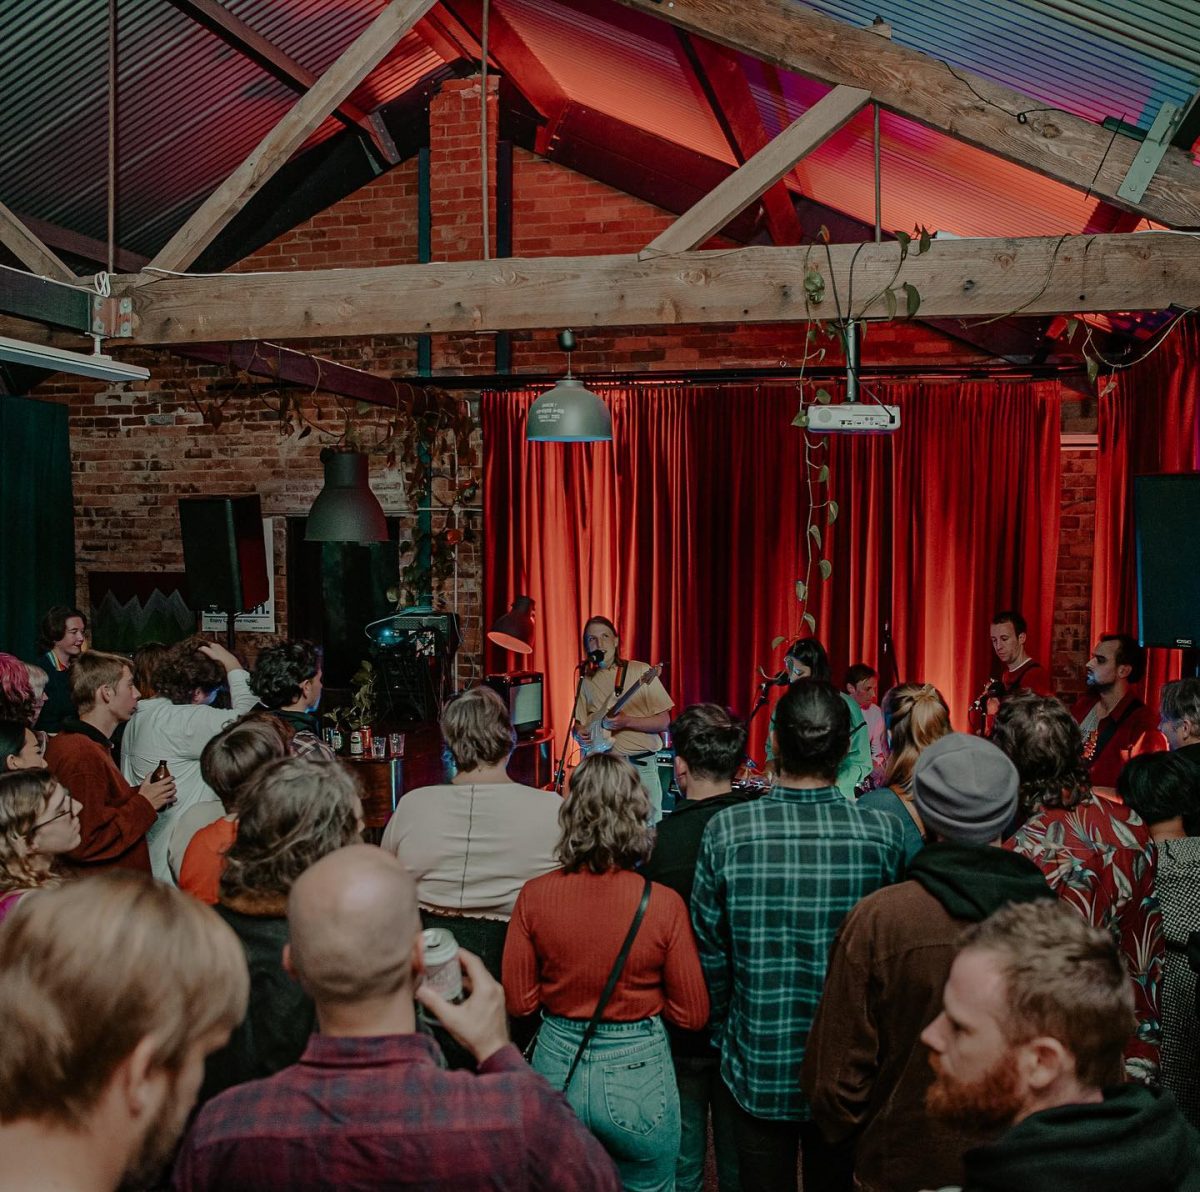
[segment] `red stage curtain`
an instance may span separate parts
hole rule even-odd
[[[1139,474],[1200,471],[1200,326],[1192,315],[1142,362],[1116,376],[1114,389],[1099,400],[1099,445],[1092,611],[1093,638],[1104,632],[1137,632],[1136,568],[1132,479]],[[1146,701],[1155,707],[1161,683],[1179,677],[1182,655],[1178,650],[1150,650],[1145,689]]]
[[[790,425],[799,401],[787,387],[646,385],[604,388],[615,426],[612,444],[526,444],[523,424],[535,391],[483,394],[485,557],[485,618],[494,619],[522,592],[537,601],[537,630],[531,664],[547,673],[548,719],[560,743],[569,719],[572,668],[580,655],[579,633],[589,612],[612,615],[632,656],[670,663],[665,679],[678,707],[704,698],[726,703],[744,713],[752,702],[759,669],[778,670],[784,647],[771,646],[774,636],[795,637],[802,629],[794,582],[803,574],[808,498],[803,479],[804,436]],[[1055,387],[1013,381],[1001,384],[875,386],[876,396],[903,406],[903,427],[894,437],[836,437],[816,451],[828,454],[839,518],[824,534],[823,550],[835,569],[827,585],[814,576],[812,608],[838,678],[849,662],[880,659],[882,625],[890,621],[903,678],[926,678],[943,688],[960,723],[989,666],[988,617],[1000,604],[1021,603],[1031,620],[1031,647],[1049,642],[1058,509],[1058,412]],[[520,660],[489,646],[488,669],[511,669]],[[751,741],[760,757],[765,712]]]

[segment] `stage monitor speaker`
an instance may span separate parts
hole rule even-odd
[[[255,496],[183,498],[179,500],[181,535],[191,606],[197,610],[210,609],[238,613],[247,612],[268,600],[269,592],[260,498]]]
[[[1144,645],[1191,649],[1200,642],[1200,472],[1138,476],[1134,478],[1134,500],[1139,641]]]

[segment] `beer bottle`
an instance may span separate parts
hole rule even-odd
[[[166,760],[160,760],[157,766],[151,776],[151,782],[156,783],[171,776]]]

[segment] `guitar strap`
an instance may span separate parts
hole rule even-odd
[[[623,660],[619,663],[615,678],[614,693],[615,697],[619,697],[623,692],[628,665],[628,660]]]

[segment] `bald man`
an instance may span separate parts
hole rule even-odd
[[[355,844],[325,856],[296,880],[289,899],[290,943],[284,948],[284,964],[314,999],[319,1028],[299,1062],[271,1077],[227,1090],[203,1108],[180,1153],[173,1181],[176,1190],[219,1189],[223,1192],[355,1188],[619,1190],[617,1168],[555,1090],[530,1069],[508,1038],[503,990],[474,955],[460,950],[466,999],[454,1006],[420,983],[424,968],[415,884],[399,861],[375,847]],[[442,1070],[435,1043],[417,1029],[417,1000],[477,1059],[478,1073]]]

